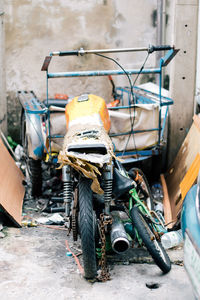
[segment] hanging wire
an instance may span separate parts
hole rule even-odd
[[[131,115],[131,105],[129,105],[129,113],[131,126],[131,130],[127,140],[126,144],[122,153],[122,157],[126,151],[131,135],[132,135],[133,139],[133,141],[136,153],[136,158],[138,158],[136,144],[133,129],[134,129],[135,117],[135,110],[136,98],[133,89],[138,78],[144,68],[145,65],[148,59],[150,53],[148,51],[148,53],[134,81],[135,82],[133,82],[131,77],[121,64],[120,64],[114,59],[110,57],[97,53],[94,54],[99,56],[110,60],[117,64],[123,71],[127,77],[129,82],[131,94],[131,104],[133,104],[133,118]]]

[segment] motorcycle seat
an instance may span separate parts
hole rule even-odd
[[[107,150],[104,144],[82,144],[80,145],[69,145],[68,149],[69,153],[70,151],[84,153],[95,153],[104,155],[107,154]]]
[[[114,168],[113,175],[113,193],[116,199],[117,199],[121,196],[128,192],[128,191],[134,187],[134,181],[128,177],[122,175],[118,169]]]

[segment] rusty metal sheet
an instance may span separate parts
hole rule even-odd
[[[25,189],[22,183],[24,178],[23,174],[20,169],[16,166],[15,162],[4,145],[0,137],[0,208],[12,221],[17,227],[21,227],[21,222],[22,208]]]
[[[48,69],[49,64],[51,60],[52,56],[46,56],[42,66],[41,71],[47,71]]]

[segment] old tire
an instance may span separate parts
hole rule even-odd
[[[169,258],[166,252],[161,243],[161,242],[157,241],[153,232],[152,231],[150,226],[149,226],[147,221],[140,211],[136,206],[134,206],[131,211],[131,217],[133,224],[137,230],[144,244],[154,260],[157,265],[163,272],[164,273],[168,273],[171,269],[171,263]]]
[[[93,209],[91,184],[91,180],[80,176],[79,187],[79,224],[83,257],[83,261],[85,276],[85,278],[90,279],[95,278],[97,271],[96,257],[95,236],[95,215]]]
[[[41,160],[35,160],[31,158],[29,158],[28,161],[30,174],[31,186],[31,192],[32,196],[37,197],[41,195],[42,193],[42,173]]]

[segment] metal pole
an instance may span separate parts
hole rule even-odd
[[[111,49],[101,49],[89,50],[85,50],[82,48],[81,48],[78,50],[77,51],[79,55],[89,54],[106,53],[111,53],[128,52],[132,52],[145,51],[149,51],[149,47],[141,47],[139,48],[127,48]],[[55,51],[57,52],[52,52],[51,51],[50,56],[56,56],[60,55],[60,51]]]
[[[48,74],[48,78],[58,78],[71,77],[98,76],[117,75],[125,75],[124,71],[122,70],[94,70],[92,71],[85,71],[67,72],[49,73]],[[160,68],[153,68],[151,69],[143,69],[142,71],[138,69],[126,69],[126,71],[129,75],[134,74],[139,74],[137,73],[144,74],[149,74],[156,73],[160,73]]]
[[[157,45],[162,45],[163,43],[163,0],[157,0]],[[157,65],[159,64],[160,60],[163,55],[163,51],[160,51],[156,53],[156,57]]]

